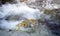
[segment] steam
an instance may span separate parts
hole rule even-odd
[[[20,23],[22,20],[25,20],[25,19],[35,19],[36,20],[40,18],[40,15],[42,15],[40,14],[40,10],[39,9],[30,8],[30,7],[28,7],[28,5],[26,5],[26,3],[20,3],[19,0],[17,0],[18,3],[17,4],[9,4],[9,3],[2,5],[2,7],[1,7],[1,11],[0,11],[0,18],[2,18],[2,20],[0,21],[2,23],[0,24],[0,28],[2,28],[2,29],[11,29],[14,30],[16,27],[17,24]],[[6,20],[6,17],[8,20]],[[16,19],[18,19],[17,21]],[[10,18],[10,21],[9,18]],[[13,18],[13,19],[12,18]],[[12,19],[12,20],[11,19]],[[13,19],[14,19],[14,20]],[[9,21],[8,20],[9,20]],[[12,20],[13,20],[13,21]]]
[[[31,20],[30,19],[39,20],[39,19],[50,19],[51,15],[46,15],[46,14],[44,14],[44,12],[43,12],[44,10],[42,9],[42,11],[40,11],[41,9],[37,9],[37,8],[31,8],[31,7],[29,7],[25,2],[22,2],[21,4],[20,0],[14,0],[18,2],[15,4],[6,3],[6,4],[2,5],[2,7],[0,7],[0,28],[5,29],[5,30],[9,30],[9,29],[15,30],[16,29],[16,25],[18,25],[18,23],[21,23],[23,21],[27,19]],[[45,0],[43,1],[43,5],[42,6],[43,8],[45,8],[45,9],[55,9],[58,8],[59,5],[51,4],[52,0],[47,0],[45,1]],[[39,25],[39,30],[37,32],[40,32],[40,33],[38,33],[39,34],[39,36],[41,35],[42,36],[48,35],[49,36],[50,32],[47,32],[51,30],[48,30],[48,28],[45,28],[46,26],[45,25]],[[21,29],[24,29],[24,28],[21,28]],[[35,0],[33,2],[35,2]],[[43,22],[42,24],[44,24]],[[5,19],[8,18],[8,19]],[[31,1],[32,2],[32,0]],[[30,3],[30,1],[29,2]],[[12,19],[12,18],[14,18]],[[16,18],[18,18],[16,19]],[[39,23],[40,24],[40,23]],[[41,31],[40,31],[41,30]],[[47,30],[48,30],[48,31]],[[41,34],[40,34],[41,33]]]

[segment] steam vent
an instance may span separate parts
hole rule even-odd
[[[60,0],[0,0],[0,36],[60,36]]]

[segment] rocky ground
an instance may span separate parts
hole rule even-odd
[[[45,21],[42,21],[42,25],[39,25],[40,27],[36,30],[36,32],[33,33],[22,32],[22,31],[4,31],[4,30],[0,30],[0,36],[60,36],[60,25],[56,25],[56,24],[59,24],[59,23],[57,23],[55,20],[45,20]],[[60,0],[53,0],[54,3],[57,3],[60,4]],[[52,14],[52,13],[47,13],[47,12],[51,12],[47,10],[45,13],[47,13],[47,14]],[[60,15],[59,16],[55,16],[58,17],[58,18],[56,18],[57,19],[60,20]],[[51,11],[54,12],[57,11],[55,10],[55,11]],[[52,24],[55,24],[55,25],[52,25]],[[53,23],[50,23],[53,22]],[[46,24],[44,25],[44,24]],[[49,24],[47,25],[47,24]],[[2,1],[2,0],[1,0]],[[4,4],[4,3],[3,4]],[[39,6],[39,5],[38,5]],[[39,8],[39,7],[38,7]],[[54,19],[54,18],[53,19]],[[58,18],[59,18],[59,19]],[[40,22],[41,22],[41,21]],[[46,26],[45,26],[46,25]],[[47,26],[47,27],[46,27]]]
[[[42,26],[38,28],[37,31],[36,31],[33,33],[24,32],[20,31],[9,31],[11,32],[8,31],[0,30],[0,36],[55,36],[53,35],[52,35],[50,31],[44,26],[45,27]]]

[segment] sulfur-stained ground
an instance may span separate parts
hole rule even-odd
[[[34,33],[29,33],[21,31],[9,31],[11,32],[8,31],[0,30],[0,36],[55,36],[53,35],[52,35],[48,28],[45,26],[43,25],[41,26],[37,29],[36,30]]]

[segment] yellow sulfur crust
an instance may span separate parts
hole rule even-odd
[[[17,25],[16,30],[19,30],[19,27],[23,27],[27,25],[29,23],[35,23],[37,21],[32,19],[30,20],[26,20],[22,22]]]
[[[20,2],[27,2],[29,0],[20,0]]]

